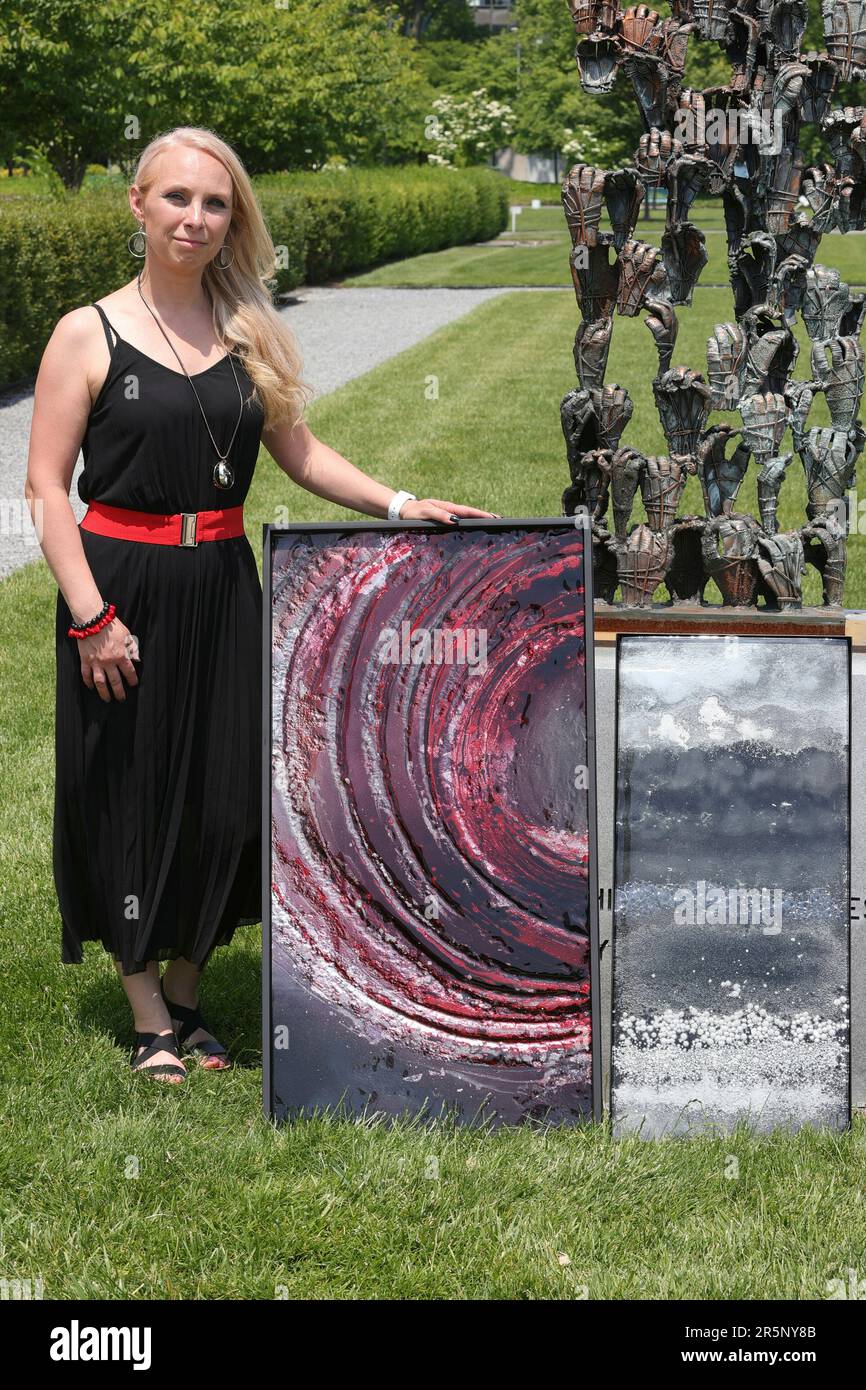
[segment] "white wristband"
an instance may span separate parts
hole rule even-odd
[[[414,494],[404,490],[395,492],[388,506],[388,520],[395,520],[400,519],[400,511],[404,503],[409,500],[417,500]]]

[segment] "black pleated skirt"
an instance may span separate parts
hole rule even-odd
[[[118,615],[139,640],[138,686],[126,686],[126,701],[104,701],[82,681],[78,641],[66,632],[73,618],[58,591],[56,613],[56,765],[53,870],[62,922],[62,962],[81,963],[84,940],[99,940],[128,975],[142,971],[148,961],[184,957],[202,969],[215,947],[229,943],[237,926],[261,921],[261,654],[262,592],[253,552],[245,536],[203,543],[191,548],[110,538],[79,530],[86,557],[102,596],[116,604]]]

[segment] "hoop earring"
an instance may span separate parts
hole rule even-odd
[[[129,236],[127,243],[130,254],[137,258],[145,258],[146,254],[146,233],[142,224],[139,229]],[[141,238],[140,245],[142,249],[135,249],[131,243],[137,238]]]
[[[234,263],[234,253],[233,248],[224,242],[219,251],[217,257],[215,257],[213,263],[217,268],[225,270],[229,268]],[[224,250],[228,249],[232,257],[228,262],[224,262],[221,258]]]

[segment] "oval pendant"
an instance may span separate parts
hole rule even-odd
[[[232,470],[228,465],[225,459],[220,459],[214,467],[213,476],[213,482],[216,487],[225,490],[230,489],[234,483],[234,475]]]

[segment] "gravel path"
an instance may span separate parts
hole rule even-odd
[[[471,311],[477,304],[510,291],[506,288],[461,289],[335,288],[317,286],[296,290],[294,299],[281,310],[297,336],[302,356],[302,374],[319,395],[330,392]],[[33,395],[31,389],[0,393],[0,577],[42,557],[23,492],[27,462]],[[80,453],[71,482],[70,503],[79,522],[86,510],[77,493],[77,479],[84,465]]]

